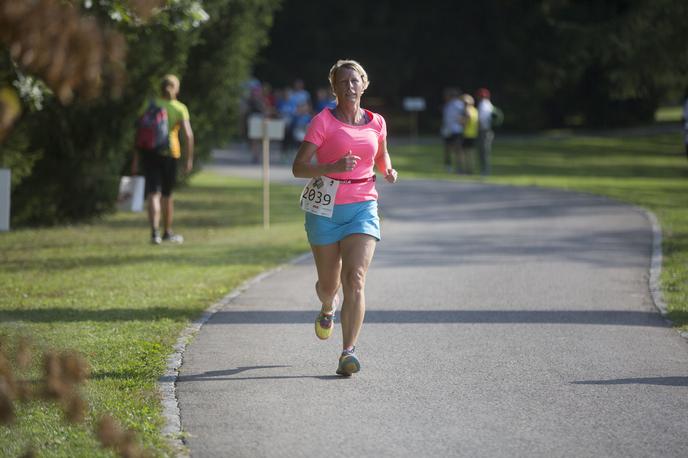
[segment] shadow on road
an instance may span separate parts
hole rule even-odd
[[[658,327],[669,327],[667,323],[658,313],[635,311],[595,310],[367,310],[366,315],[366,323],[381,324],[430,324],[434,323],[481,324],[580,324]],[[139,321],[157,319],[164,317],[179,321],[193,318],[198,312],[192,309],[176,309],[161,307],[147,309],[132,309],[128,308],[85,311],[66,308],[54,308],[27,310],[13,309],[0,314],[0,322],[18,321],[37,322],[119,321]],[[272,324],[300,324],[313,322],[313,311],[286,311],[282,310],[242,311],[223,310],[214,314],[208,324],[255,324],[259,325]]]
[[[176,378],[176,382],[199,381],[215,381],[238,380],[266,380],[289,379],[301,379],[310,378],[322,380],[333,380],[342,379],[342,377],[334,375],[305,375],[283,376],[262,376],[240,377],[234,377],[234,375],[244,372],[262,369],[283,368],[287,368],[292,366],[278,365],[268,365],[266,366],[243,366],[232,369],[212,371],[207,371],[199,374],[183,375]]]
[[[367,310],[365,319],[367,324],[430,324],[434,323],[497,324],[569,324],[665,327],[669,326],[659,314],[654,312],[624,311],[569,310],[559,311],[537,310],[374,310]],[[259,325],[272,324],[292,324],[311,323],[314,313],[310,311],[228,311],[218,311],[207,324],[255,324]]]
[[[572,384],[583,385],[622,385],[637,384],[650,385],[671,386],[688,387],[688,377],[674,376],[668,377],[656,377],[634,378],[602,380],[580,381],[571,382]]]

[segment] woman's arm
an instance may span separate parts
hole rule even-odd
[[[376,155],[375,162],[376,166],[379,172],[383,174],[385,180],[391,183],[395,183],[397,179],[398,175],[396,170],[392,166],[391,159],[388,152],[387,148],[387,144],[386,137],[384,137],[380,140],[378,150]]]
[[[318,146],[305,140],[299,148],[293,163],[292,170],[294,176],[298,178],[310,178],[325,175],[329,173],[338,173],[353,170],[360,157],[353,155],[350,151],[335,163],[325,164],[313,164],[311,161],[317,150]]]

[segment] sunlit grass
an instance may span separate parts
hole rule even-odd
[[[675,105],[677,106],[666,106],[658,108],[655,114],[655,122],[677,122],[681,120],[683,116],[682,106]]]
[[[92,368],[92,375],[84,390],[92,411],[85,425],[70,426],[62,422],[58,410],[49,404],[35,403],[21,406],[18,422],[10,428],[0,427],[0,456],[18,456],[31,444],[40,456],[87,457],[112,455],[99,447],[92,434],[94,420],[102,413],[112,412],[124,426],[137,430],[146,446],[162,454],[167,448],[160,434],[162,424],[156,381],[164,371],[165,362],[181,330],[206,308],[244,281],[307,250],[302,221],[303,215],[297,205],[299,188],[272,185],[271,208],[272,223],[269,232],[262,228],[261,188],[259,183],[202,173],[193,178],[191,185],[177,192],[175,229],[187,239],[183,245],[152,246],[144,214],[123,213],[111,216],[96,224],[45,229],[19,230],[0,235],[0,286],[0,334],[10,338],[25,334],[42,347],[77,349],[85,355]]]

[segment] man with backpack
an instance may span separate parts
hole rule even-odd
[[[149,101],[137,123],[134,159],[132,163],[132,175],[137,175],[140,158],[146,183],[145,192],[147,198],[149,222],[151,226],[151,243],[159,244],[165,241],[173,243],[183,243],[183,236],[172,232],[173,210],[172,191],[176,183],[178,163],[181,157],[180,130],[184,138],[185,154],[184,172],[189,173],[193,166],[194,137],[191,127],[188,109],[184,104],[177,100],[180,86],[179,79],[173,75],[166,75],[161,82],[161,95]],[[161,236],[160,229],[161,214],[164,231]]]

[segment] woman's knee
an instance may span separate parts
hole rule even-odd
[[[356,268],[352,268],[342,272],[342,283],[345,288],[349,290],[359,291],[363,289],[365,285],[366,275],[366,270],[360,266]]]
[[[332,297],[336,294],[339,287],[339,279],[331,280],[333,279],[322,279],[318,281],[317,286],[316,286],[318,294],[326,298]]]

